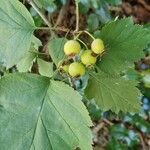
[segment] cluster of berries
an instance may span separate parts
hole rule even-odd
[[[70,76],[74,78],[78,78],[84,75],[85,73],[85,66],[87,67],[92,66],[96,63],[98,56],[100,56],[104,51],[104,44],[102,40],[100,39],[94,39],[91,45],[91,50],[85,50],[81,53],[81,51],[81,47],[79,42],[75,40],[70,40],[65,43],[64,48],[64,52],[68,57],[73,58],[80,54],[80,58],[81,62],[75,61],[74,59],[74,62],[67,64],[65,64],[61,66],[61,70],[62,70],[66,73],[70,75]]]

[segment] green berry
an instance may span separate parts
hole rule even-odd
[[[100,39],[96,39],[92,42],[91,47],[92,51],[96,54],[102,54],[100,53],[104,52],[104,47],[105,49],[103,41]]]
[[[69,65],[64,65],[60,67],[60,70],[66,73],[70,72],[69,71]]]
[[[84,75],[85,73],[85,68],[82,64],[77,62],[72,62],[74,63],[70,64],[69,68],[69,72],[70,76],[75,77],[80,77]]]
[[[90,50],[86,50],[82,53],[81,58],[81,60],[83,64],[87,66],[94,65],[96,63],[97,59],[96,57],[92,56],[92,51]]]
[[[80,53],[81,48],[80,43],[74,40],[70,40],[66,42],[64,46],[64,51],[67,56],[74,56]]]

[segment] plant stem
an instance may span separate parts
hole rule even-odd
[[[93,40],[95,40],[94,36],[89,33],[89,32],[85,30],[84,32],[90,36]]]
[[[81,40],[78,38],[76,39],[83,44],[85,47],[87,51],[88,49],[88,48],[86,44]]]
[[[48,26],[50,28],[51,28],[51,24],[50,23],[45,16],[41,11],[38,6],[37,6],[33,0],[26,0],[33,8],[40,16],[43,20]]]
[[[25,4],[25,0],[23,0],[23,4]]]
[[[36,27],[36,30],[49,30],[60,31],[68,33],[68,32],[73,33],[73,31],[70,31],[70,30],[66,28],[56,27],[50,27],[52,28],[48,27]]]
[[[79,38],[81,34],[85,33],[90,36],[93,40],[95,40],[94,36],[87,31],[85,30],[83,31],[79,31],[78,33],[74,38],[75,40]]]
[[[33,53],[39,55],[48,55],[46,53],[42,53],[37,51],[38,52],[34,51],[30,51],[28,52]]]
[[[78,32],[79,28],[79,9],[78,0],[75,0],[76,10],[76,27],[75,32]]]

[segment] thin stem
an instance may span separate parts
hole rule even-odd
[[[35,2],[32,1],[34,0],[26,0],[33,8],[40,16],[43,20],[48,26],[50,28],[51,28],[51,24],[50,23],[45,16],[41,11],[37,5],[36,6]]]
[[[95,40],[94,36],[92,36],[89,32],[85,30],[84,32],[90,36],[93,40]]]
[[[41,53],[37,51],[38,52],[34,51],[30,51],[28,52],[33,53],[39,55],[48,55],[45,53]]]
[[[84,31],[79,31],[79,32],[74,38],[74,40],[78,39],[83,32]]]
[[[68,3],[65,5],[63,5],[60,11],[55,24],[54,27],[60,26],[58,25],[61,23],[65,16],[67,9],[66,10]]]
[[[23,4],[25,4],[25,0],[23,0]]]
[[[85,47],[87,51],[88,49],[88,48],[86,44],[81,40],[78,38],[76,39],[83,44]]]
[[[83,31],[79,31],[78,33],[74,38],[75,40],[78,39],[81,34],[85,33],[90,36],[93,40],[95,40],[94,36],[87,31],[85,30]]]
[[[73,31],[70,31],[70,30],[66,28],[56,27],[50,27],[52,28],[48,27],[36,27],[36,30],[49,30],[60,31],[68,33],[68,32],[73,33]]]
[[[36,30],[50,30],[51,29],[52,31],[52,28],[46,27],[36,27]]]
[[[75,32],[78,32],[79,28],[79,9],[78,0],[75,0],[76,10],[76,27]]]

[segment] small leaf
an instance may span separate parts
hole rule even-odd
[[[95,30],[99,27],[99,20],[97,15],[95,14],[90,14],[87,22],[88,22],[88,28],[91,32]]]
[[[33,46],[34,49],[38,50],[41,45],[42,47],[42,43],[37,37],[33,36],[32,37],[32,44],[31,48]]]
[[[32,40],[30,48],[26,55],[21,59],[21,62],[20,60],[18,64],[17,62],[17,68],[19,72],[26,72],[31,71],[32,66],[34,61],[35,61],[37,56],[37,52],[40,46],[42,46],[42,44],[40,40],[33,35],[32,38]]]
[[[0,46],[0,64],[4,64],[2,65],[7,68],[7,69],[18,63],[23,57],[29,49],[31,44],[31,42],[32,34],[35,28],[34,22],[30,14],[23,4],[17,0],[0,0]]]
[[[69,86],[62,82],[51,80],[49,78],[36,75],[28,74],[19,74],[15,74],[7,75],[0,80],[0,141],[0,145],[1,149],[6,150],[14,149],[15,150],[34,150],[32,149],[41,150],[59,150],[60,148],[64,150],[71,150],[75,149],[79,147],[83,150],[92,150],[92,137],[91,132],[89,127],[92,123],[85,107],[81,100],[81,96]]]
[[[64,45],[67,41],[67,39],[65,38],[54,38],[56,39],[52,39],[49,43],[48,47],[49,51],[49,53],[53,61],[56,65],[57,66],[59,66],[59,63],[65,58],[64,49]]]
[[[40,74],[47,77],[51,77],[53,74],[53,63],[47,62],[39,58],[37,60],[39,71]]]
[[[22,60],[21,58],[21,61],[17,64],[17,68],[19,72],[26,72],[31,71],[31,68],[35,59],[37,56],[37,55],[34,51],[32,52],[28,52]]]
[[[141,108],[140,104],[140,100],[139,102],[138,99],[140,96],[140,92],[135,86],[137,85],[136,81],[130,81],[125,79],[117,76],[113,76],[108,74],[102,73],[104,72],[101,72],[97,73],[91,74],[88,85],[85,91],[86,95],[89,99],[95,98],[96,101],[100,108],[104,111],[112,110],[114,112],[118,113],[119,111],[128,112],[139,112]]]

